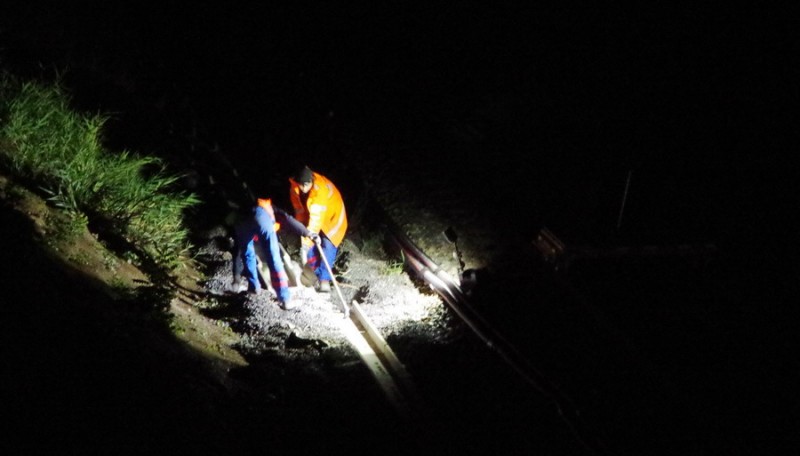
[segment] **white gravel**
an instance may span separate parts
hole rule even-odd
[[[284,356],[295,359],[303,350],[306,356],[316,356],[330,348],[347,350],[348,343],[339,327],[340,319],[345,318],[341,309],[342,301],[333,286],[330,293],[319,293],[310,287],[290,287],[293,302],[299,305],[294,310],[284,310],[279,307],[274,291],[267,289],[256,295],[245,293],[234,293],[231,289],[231,254],[223,249],[227,242],[218,238],[202,248],[200,254],[210,266],[206,288],[210,294],[218,297],[219,306],[240,304],[239,321],[233,323],[242,335],[242,349],[254,353],[268,352],[273,356]],[[344,264],[338,261],[335,269],[345,272],[337,274],[339,287],[343,300],[349,304],[354,301],[358,302],[363,312],[387,340],[396,335],[412,336],[428,340],[442,340],[448,338],[448,316],[441,299],[423,284],[413,281],[409,275],[396,267],[390,267],[387,261],[366,256],[352,243],[344,240],[339,259],[346,258]]]

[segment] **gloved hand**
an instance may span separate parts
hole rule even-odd
[[[315,244],[319,243],[320,242],[320,238],[319,234],[309,231],[307,235],[305,236],[307,237]]]

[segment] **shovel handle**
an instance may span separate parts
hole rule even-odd
[[[338,284],[332,271],[332,269],[321,247],[321,243],[318,239],[314,241],[319,253],[326,268],[328,272],[331,277],[331,281],[342,304],[342,308],[344,313],[344,318],[349,318],[349,307],[344,299]]]

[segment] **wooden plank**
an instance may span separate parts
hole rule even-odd
[[[394,378],[384,364],[380,356],[375,352],[352,319],[345,318],[340,320],[340,328],[347,339],[355,349],[370,372],[373,376],[391,404],[396,409],[400,416],[406,419],[411,419],[411,409],[403,393],[398,386]]]

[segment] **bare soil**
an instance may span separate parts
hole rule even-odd
[[[9,439],[2,445],[15,454],[67,448],[137,454],[156,448],[206,453],[267,447],[304,453],[336,446],[356,448],[372,440],[404,439],[402,428],[397,429],[394,413],[337,329],[336,319],[342,319],[338,293],[323,294],[301,286],[291,288],[294,300],[301,304],[297,310],[282,311],[270,290],[257,296],[231,292],[230,253],[221,248],[223,233],[198,249],[197,257],[173,273],[168,284],[154,282],[146,273],[107,248],[103,241],[83,227],[66,234],[71,218],[7,177],[0,178],[3,224],[4,319],[15,327],[3,336],[11,368],[2,389],[9,417],[15,417],[11,435],[23,436],[35,431],[47,433],[48,440]],[[356,299],[385,336],[439,343],[451,336],[442,302],[431,291],[421,288],[375,245],[346,242],[336,266],[342,298],[349,303]],[[411,440],[389,450],[405,452],[416,445]]]

